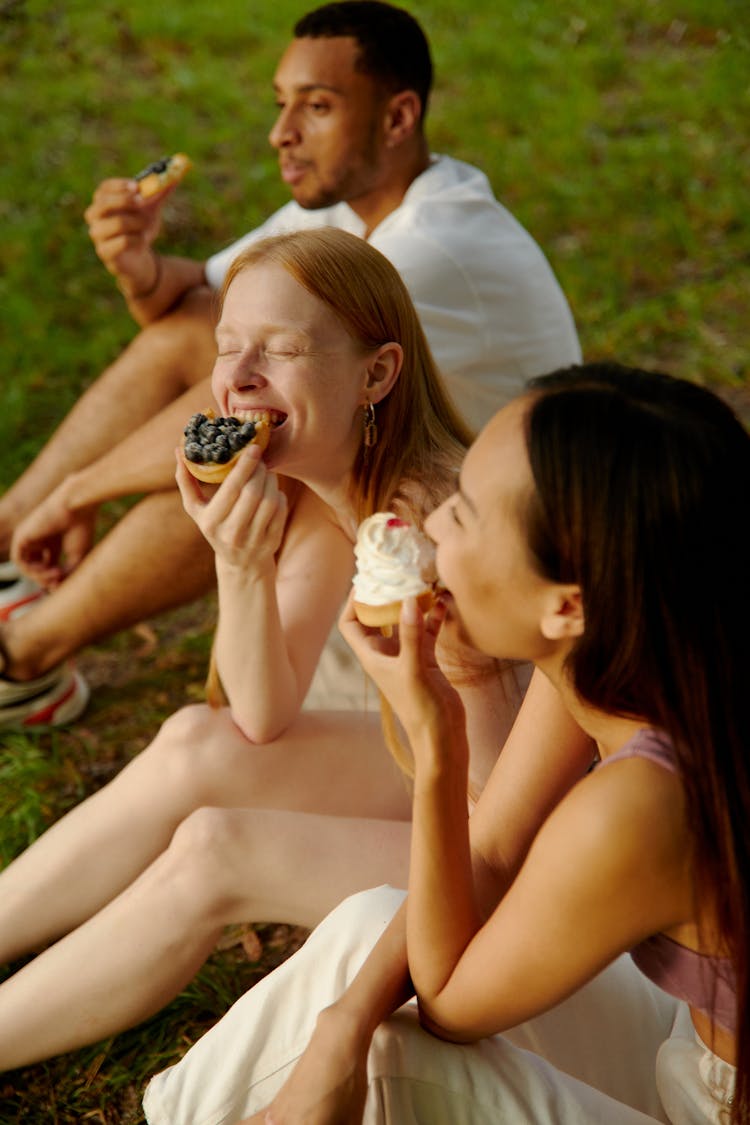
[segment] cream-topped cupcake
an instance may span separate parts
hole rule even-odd
[[[353,579],[354,595],[354,607],[358,620],[364,625],[388,629],[399,622],[402,601],[408,597],[416,597],[423,612],[430,608],[433,600],[433,587],[436,577],[434,547],[430,540],[414,526],[399,518],[393,512],[378,512],[364,520],[359,527],[355,547],[357,570]]]

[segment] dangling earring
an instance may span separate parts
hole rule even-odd
[[[370,449],[377,444],[378,436],[374,405],[368,401],[364,407],[364,439],[365,457]]]

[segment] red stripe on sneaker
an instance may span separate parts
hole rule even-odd
[[[23,598],[22,598],[11,604],[0,608],[0,621],[7,621],[21,608],[39,599],[42,592],[36,591]]]
[[[56,713],[60,707],[70,699],[77,689],[77,684],[74,678],[69,688],[60,698],[38,712],[24,720],[22,725],[52,724]]]

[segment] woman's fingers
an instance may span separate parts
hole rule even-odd
[[[192,475],[185,465],[180,448],[176,450],[177,467],[175,476],[186,510],[197,521],[197,514],[211,506],[214,521],[218,524],[232,511],[243,488],[253,477],[260,463],[261,452],[258,448],[250,447],[244,451],[226,478],[218,485],[202,482]]]
[[[402,602],[399,625],[400,659],[406,674],[411,678],[419,674],[421,666],[421,644],[423,631],[423,619],[416,598],[410,596]]]
[[[338,621],[339,630],[362,664],[367,669],[373,654],[378,653],[393,655],[398,652],[398,637],[394,636],[388,638],[384,637],[379,627],[372,628],[361,624],[358,619],[354,607],[354,592],[352,588],[346,604],[340,614]]]
[[[349,596],[340,614],[338,624],[341,630],[350,623],[357,622],[356,614],[354,608],[354,603],[355,599],[353,586],[350,590]]]
[[[234,565],[243,565],[243,558],[248,563],[262,551],[265,556],[275,553],[280,545],[287,516],[287,497],[280,487],[276,474],[268,472],[261,459],[262,451],[257,447],[251,446],[244,450],[229,474],[220,485],[209,485],[196,480],[185,466],[179,453],[176,478],[186,511],[194,520],[216,553],[223,556]]]
[[[342,635],[366,668],[377,681],[378,677],[378,658],[397,658],[404,675],[411,677],[418,676],[426,665],[434,662],[434,652],[435,642],[442,620],[428,626],[416,598],[406,598],[402,604],[399,626],[390,636],[385,637],[379,628],[364,627],[358,620],[354,608],[353,590],[339,618],[338,624]],[[386,671],[381,665],[380,671]]]
[[[194,521],[205,535],[205,530],[202,524],[202,516],[211,498],[211,495],[217,491],[217,487],[204,484],[191,474],[184,463],[180,449],[175,450],[176,458],[176,465],[175,478],[185,511]]]
[[[209,501],[214,519],[218,522],[225,520],[233,512],[241,498],[253,498],[260,499],[268,476],[266,469],[261,460],[262,452],[258,446],[249,446],[243,450],[230,472],[217,488],[211,490]]]
[[[286,515],[286,497],[280,488],[276,474],[268,473],[263,464],[258,462],[251,476],[237,477],[232,491],[216,497],[217,502],[211,511],[212,517],[222,523],[222,536],[226,541],[236,545],[264,540],[271,530],[271,525],[278,521],[281,511]],[[247,465],[237,465],[233,473],[246,470]]]

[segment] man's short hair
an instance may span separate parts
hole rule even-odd
[[[430,51],[426,36],[416,19],[405,10],[380,0],[339,0],[322,6],[303,16],[294,27],[295,38],[324,38],[353,37],[360,47],[355,69],[370,76],[390,94],[406,89],[414,90],[420,98],[423,120],[426,113],[433,73]]]

